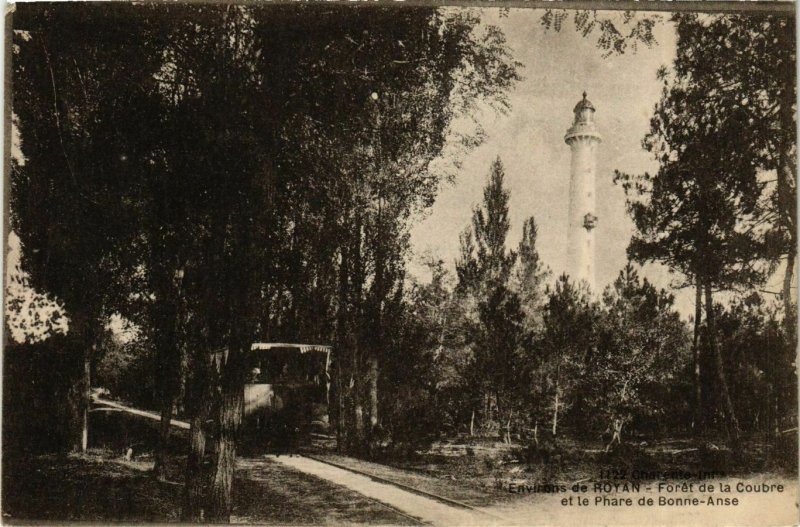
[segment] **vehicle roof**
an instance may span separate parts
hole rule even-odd
[[[300,351],[300,353],[315,352],[320,352],[327,353],[331,351],[333,347],[326,345],[309,344],[289,343],[255,343],[251,345],[251,351],[261,350],[284,349],[291,349]]]

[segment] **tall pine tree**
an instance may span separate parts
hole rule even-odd
[[[516,406],[516,398],[519,364],[519,354],[524,334],[524,316],[519,297],[511,288],[510,278],[517,256],[516,251],[506,249],[506,240],[510,225],[508,214],[509,191],[504,187],[504,169],[499,157],[492,163],[488,182],[483,193],[483,206],[473,209],[472,230],[462,234],[461,256],[456,266],[459,279],[458,291],[472,301],[468,303],[474,309],[472,333],[473,357],[469,377],[475,389],[473,402],[487,427],[504,427],[508,435]]]

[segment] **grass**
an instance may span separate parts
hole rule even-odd
[[[3,523],[58,521],[72,521],[146,523],[177,522],[179,518],[182,488],[181,459],[169,467],[167,482],[158,482],[150,475],[152,463],[146,455],[134,461],[125,461],[105,451],[94,451],[88,454],[63,456],[53,455],[30,456],[4,460],[3,481]],[[234,522],[281,525],[364,524],[384,524],[401,525],[411,523],[408,519],[386,507],[348,490],[268,461],[242,459],[239,464],[234,485]]]
[[[147,522],[172,522],[178,520],[178,507],[181,490],[179,486],[156,482],[147,472],[105,459],[95,454],[66,456],[48,455],[20,458],[4,462],[3,479],[3,519],[5,524],[15,520],[38,521]]]

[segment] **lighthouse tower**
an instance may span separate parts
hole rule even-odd
[[[574,281],[586,281],[592,291],[595,287],[595,251],[594,230],[597,225],[595,181],[596,163],[596,150],[602,139],[597,130],[594,119],[595,108],[583,92],[583,99],[574,107],[574,122],[567,132],[564,139],[571,149],[570,191],[567,272]]]

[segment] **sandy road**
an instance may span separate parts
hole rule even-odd
[[[457,508],[424,496],[384,483],[376,481],[368,477],[302,456],[269,456],[270,460],[348,488],[370,498],[389,505],[423,521],[438,526],[457,526],[502,525],[508,523],[478,512]]]

